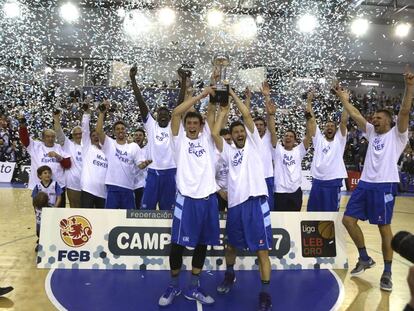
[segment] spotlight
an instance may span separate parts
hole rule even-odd
[[[396,25],[395,32],[396,36],[401,37],[405,37],[409,34],[411,26],[409,23],[399,23]]]
[[[123,25],[124,30],[126,34],[132,37],[134,37],[137,35],[148,32],[150,28],[151,24],[149,20],[146,15],[142,12],[137,10],[132,10],[134,11],[129,12],[124,20]]]
[[[254,18],[250,16],[244,16],[239,19],[239,20],[234,26],[235,35],[238,37],[246,39],[250,39],[255,37],[257,33],[257,27]]]
[[[256,23],[260,25],[261,24],[263,24],[265,20],[264,19],[262,15],[257,15],[256,19]]]
[[[365,34],[368,31],[369,27],[369,21],[366,19],[362,18],[358,18],[354,20],[351,25],[351,32],[357,36],[361,36]]]
[[[20,16],[21,10],[19,3],[15,1],[11,1],[4,3],[3,9],[4,15],[7,18],[16,18]]]
[[[77,7],[73,4],[69,2],[67,2],[60,7],[60,15],[62,18],[63,19],[69,23],[72,23],[77,21],[79,17],[79,11]]]
[[[163,25],[166,26],[168,26],[174,23],[175,22],[176,14],[174,10],[168,7],[167,7],[160,9],[158,13],[159,22]]]
[[[126,12],[124,8],[118,8],[116,12],[117,16],[121,18],[124,18],[126,14]]]
[[[316,17],[312,15],[306,14],[302,16],[298,19],[297,26],[301,32],[306,33],[312,33],[318,25],[318,21]]]
[[[210,11],[209,11],[207,15],[207,21],[209,26],[212,27],[216,27],[222,24],[224,17],[224,13],[218,10],[214,9]]]

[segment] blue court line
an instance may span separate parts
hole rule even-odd
[[[187,300],[182,295],[178,296],[172,305],[165,308],[158,307],[158,299],[169,283],[169,271],[100,270],[70,270],[56,269],[49,272],[45,282],[46,291],[49,298],[58,310],[71,310],[82,311],[91,310],[108,311],[112,310],[177,311],[223,311],[228,310],[247,311],[256,310],[258,306],[258,294],[260,290],[260,280],[258,271],[236,271],[237,281],[229,295],[217,295],[216,286],[222,281],[224,272],[208,271],[202,274],[201,283],[206,292],[210,294],[217,301],[211,306],[203,306]],[[341,305],[344,294],[342,282],[334,272],[329,270],[280,270],[272,272],[270,291],[275,310],[287,310],[291,311],[308,310],[318,311],[337,310]],[[190,271],[183,271],[180,276],[181,287],[185,288],[189,281]]]

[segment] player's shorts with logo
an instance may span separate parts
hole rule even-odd
[[[395,197],[397,193],[397,183],[373,183],[362,181],[360,180],[356,188],[353,192],[346,208],[345,215],[362,220],[366,220],[368,219],[371,224],[375,224],[382,225],[391,223],[395,201]]]
[[[329,180],[319,180],[314,178],[312,182],[312,187],[309,196],[307,208],[307,211],[333,211],[335,212],[339,210],[339,206],[341,194],[342,178]]]
[[[219,245],[219,236],[220,232],[219,223],[219,212],[216,194],[214,193],[205,198],[197,199],[191,198],[177,193],[172,228],[172,243],[174,243],[185,246],[194,247],[199,244],[204,245]]]
[[[142,209],[148,209],[155,210],[158,202],[159,205],[159,210],[170,210],[174,208],[175,197],[176,193],[176,168],[162,170],[148,169],[145,187],[142,200]]]
[[[239,249],[249,249],[250,251],[267,250],[271,248],[272,244],[272,236],[270,214],[269,207],[266,196],[261,196],[259,197],[251,197],[244,202],[228,209],[226,228],[226,232],[228,243]]]

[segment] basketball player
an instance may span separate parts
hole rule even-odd
[[[115,140],[104,134],[103,127],[105,114],[111,104],[107,100],[104,105],[104,110],[99,112],[96,129],[104,153],[108,162],[108,166],[105,181],[107,192],[107,196],[105,208],[118,209],[135,209],[134,186],[134,174],[135,166],[139,165],[145,160],[140,148],[136,143],[127,143],[126,127],[125,123],[121,120],[114,122],[113,129]]]
[[[312,182],[312,186],[308,200],[307,211],[338,211],[339,209],[341,190],[343,179],[348,177],[343,158],[347,137],[347,124],[349,115],[344,108],[341,116],[341,120],[338,131],[334,121],[326,121],[323,135],[317,125],[312,107],[312,101],[314,97],[313,92],[309,92],[307,99],[308,115],[311,135],[313,140],[314,154],[311,166]]]
[[[72,140],[68,139],[65,135],[61,127],[60,119],[61,115],[59,111],[59,113],[54,113],[53,117],[54,121],[54,129],[56,133],[57,140],[67,154],[69,154],[72,160],[72,164],[70,168],[65,171],[65,175],[68,200],[71,208],[81,208],[81,180],[82,158],[82,149],[81,145],[82,135],[82,129],[79,125],[74,127],[71,132],[72,136]]]
[[[172,226],[172,237],[170,255],[171,280],[169,286],[159,300],[159,306],[169,306],[181,292],[178,282],[179,274],[182,264],[182,258],[185,247],[193,247],[191,284],[184,292],[184,296],[188,299],[197,301],[203,304],[213,304],[215,300],[200,288],[200,276],[206,256],[207,245],[219,245],[219,219],[216,192],[218,188],[215,181],[214,164],[216,153],[209,126],[214,123],[214,112],[215,106],[209,103],[207,118],[207,123],[203,125],[202,117],[198,112],[190,111],[185,114],[192,106],[203,98],[214,92],[210,87],[204,89],[200,95],[186,99],[183,103],[173,110],[171,123],[172,147],[177,165],[177,193]],[[184,114],[184,127],[181,121]]]
[[[367,254],[363,232],[358,224],[358,220],[369,220],[370,223],[378,226],[382,242],[382,251],[384,262],[384,270],[380,279],[380,289],[387,291],[392,291],[392,282],[391,271],[393,252],[391,245],[392,234],[391,227],[391,222],[399,178],[397,162],[408,141],[408,133],[409,115],[412,104],[414,89],[414,73],[408,72],[404,74],[405,84],[405,93],[398,116],[396,125],[392,125],[392,114],[387,110],[378,110],[373,114],[372,123],[368,122],[350,102],[349,97],[350,92],[337,86],[336,93],[343,105],[369,142],[364,166],[360,180],[347,205],[343,219],[343,223],[358,249],[359,258],[355,268],[351,272],[351,276],[357,276],[375,265],[374,260]]]
[[[229,292],[235,280],[234,266],[237,249],[247,249],[257,253],[262,286],[259,298],[259,311],[271,310],[272,305],[269,290],[271,268],[268,251],[272,244],[272,236],[270,218],[270,211],[267,199],[268,192],[262,160],[260,154],[266,151],[265,147],[248,109],[231,88],[230,94],[242,115],[244,123],[235,120],[230,126],[230,132],[234,145],[227,144],[219,134],[221,125],[229,109],[229,105],[221,108],[212,133],[216,146],[222,157],[229,166],[228,183],[228,209],[226,227],[226,233],[228,241],[225,252],[227,269],[223,283],[217,289],[219,293],[224,294]],[[266,101],[269,106],[270,101]]]
[[[218,187],[219,185],[219,190],[217,191],[217,195],[219,210],[223,211],[227,210],[228,206],[228,197],[227,180],[229,169],[228,165],[225,160],[224,161],[219,154],[216,163],[216,174],[215,176]],[[220,130],[220,135],[225,141],[227,143],[231,145],[232,141],[230,133],[228,129],[224,128]]]
[[[145,186],[145,182],[147,175],[147,169],[141,169],[138,167],[136,167],[134,179],[134,184],[135,206],[136,209],[140,209],[144,190]],[[145,144],[145,140],[146,136],[144,128],[138,128],[135,132],[134,136],[134,140],[138,145],[141,149],[144,154],[147,155],[147,148]],[[148,160],[148,164],[149,164],[151,160]],[[144,157],[147,158],[147,156]]]

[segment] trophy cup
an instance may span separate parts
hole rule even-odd
[[[211,102],[220,104],[222,106],[228,106],[229,89],[229,85],[226,79],[227,67],[230,63],[229,56],[227,53],[221,52],[214,55],[212,62],[214,69],[215,77],[213,77],[214,81],[212,81],[212,86],[215,91],[215,96],[210,95],[210,100]]]

